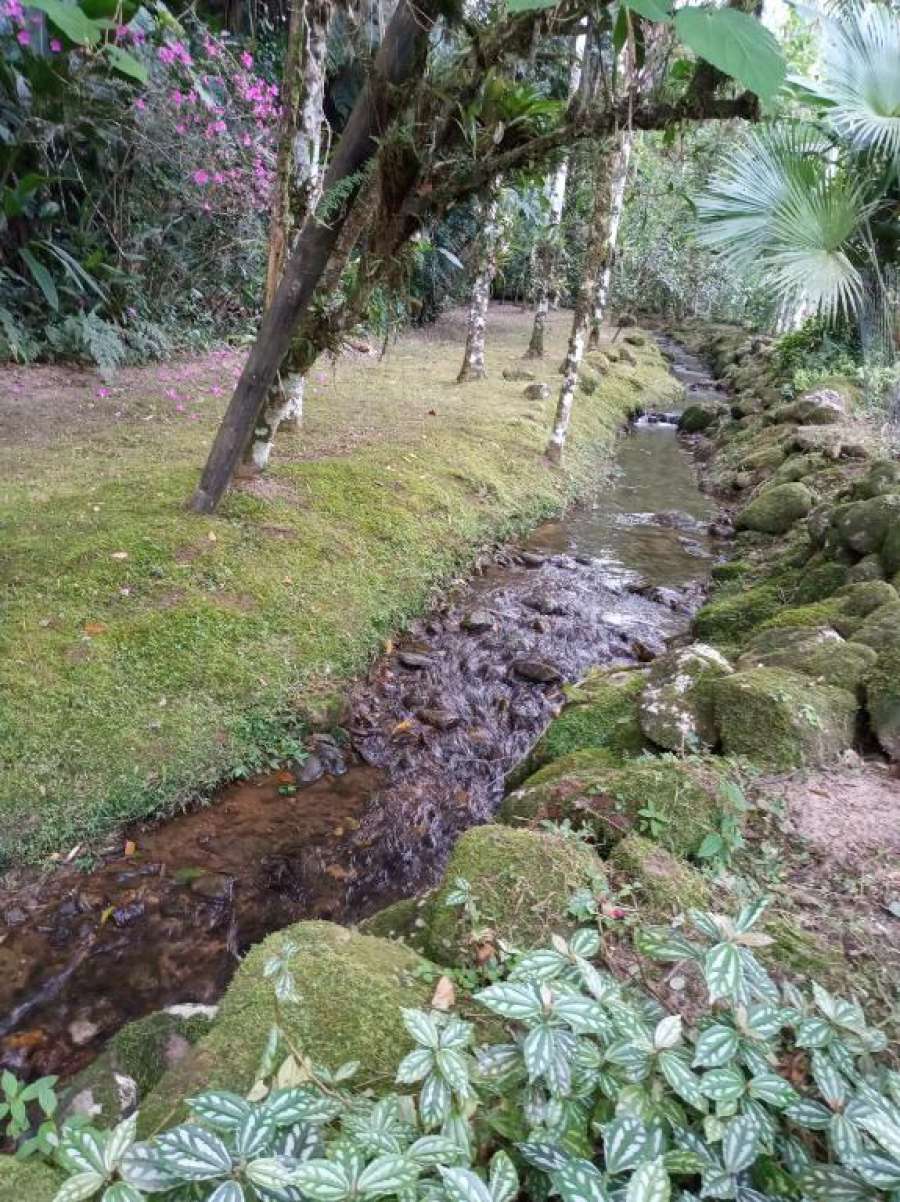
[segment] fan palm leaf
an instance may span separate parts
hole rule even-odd
[[[900,14],[889,5],[870,4],[848,6],[839,17],[826,19],[823,26],[822,79],[817,91],[832,104],[827,118],[835,131],[855,149],[883,153],[894,159],[900,159]]]

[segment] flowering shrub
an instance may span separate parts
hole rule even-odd
[[[860,1202],[895,1197],[900,1183],[900,1075],[877,1058],[885,1043],[855,1002],[834,996],[816,984],[808,997],[790,984],[776,986],[753,952],[771,941],[755,928],[765,904],[757,901],[732,918],[693,910],[688,928],[639,931],[635,945],[650,960],[697,965],[706,983],[709,1007],[691,1022],[666,1010],[652,994],[617,981],[598,961],[602,939],[594,926],[544,948],[509,955],[503,978],[474,994],[474,1003],[507,1025],[506,1041],[475,1046],[473,1025],[446,1011],[407,1010],[402,1017],[416,1047],[400,1062],[396,1083],[413,1091],[377,1099],[351,1090],[352,1063],[332,1072],[312,1066],[296,1048],[273,1076],[280,1031],[274,1027],[258,1082],[247,1098],[223,1091],[207,1091],[188,1101],[193,1118],[146,1142],[135,1142],[135,1115],[108,1132],[86,1126],[63,1128],[55,1156],[72,1173],[55,1202],[75,1202],[101,1195],[103,1202],[137,1202],[146,1197],[214,1202],[337,1202],[394,1197],[400,1202],[511,1202],[517,1195],[568,1202],[668,1202],[672,1196],[757,1202],[794,1197],[819,1202]],[[278,1006],[301,1002],[291,971],[292,946],[267,964]]]

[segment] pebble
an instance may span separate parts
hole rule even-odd
[[[415,670],[422,670],[432,666],[433,660],[428,656],[421,653],[409,651],[400,651],[397,657],[400,664],[407,668]]]
[[[416,711],[416,716],[421,722],[440,730],[448,730],[458,725],[461,720],[458,715],[449,710],[437,707],[426,707]]]
[[[546,556],[536,553],[528,551],[521,551],[518,557],[520,562],[527,568],[540,568],[546,561]]]
[[[473,609],[463,616],[460,622],[460,627],[465,630],[471,633],[480,633],[492,629],[494,624],[493,617],[489,611],[482,609]]]
[[[522,678],[535,683],[550,683],[557,682],[562,679],[562,675],[558,667],[545,661],[534,659],[517,659],[511,665],[512,671]]]
[[[68,1028],[70,1038],[73,1044],[77,1046],[82,1046],[92,1041],[99,1032],[99,1027],[94,1023],[88,1020],[81,1019],[73,1021]]]

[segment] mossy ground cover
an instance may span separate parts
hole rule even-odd
[[[60,421],[39,440],[5,449],[1,461],[0,526],[4,532],[0,655],[0,864],[35,857],[109,831],[125,820],[166,811],[284,747],[284,734],[320,697],[358,671],[388,633],[419,608],[434,585],[466,562],[478,545],[530,525],[594,483],[620,422],[645,387],[658,397],[672,387],[655,346],[635,347],[638,366],[616,365],[593,395],[578,397],[565,471],[552,471],[542,458],[569,316],[554,314],[542,377],[551,385],[551,399],[535,405],[501,371],[519,364],[528,333],[528,315],[508,306],[492,310],[488,332],[488,381],[456,386],[463,337],[457,318],[401,340],[385,357],[349,355],[312,379],[303,434],[285,439],[267,478],[229,496],[214,519],[184,510],[231,382],[197,385],[188,403],[197,420],[174,420],[172,401],[129,395],[117,400],[125,417],[111,425]],[[146,379],[131,391],[153,391]]]

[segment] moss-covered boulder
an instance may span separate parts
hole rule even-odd
[[[749,632],[775,616],[785,605],[784,592],[777,584],[767,581],[738,592],[729,592],[715,597],[698,611],[694,620],[694,632],[699,639],[719,645],[732,646],[740,643]]]
[[[886,540],[889,531],[900,522],[900,494],[886,494],[866,500],[849,502],[836,507],[832,515],[831,524],[842,544],[859,555],[878,553]]]
[[[900,633],[896,642],[882,650],[876,665],[867,678],[868,709],[871,727],[882,749],[894,760],[900,760]]]
[[[890,493],[900,492],[900,462],[893,460],[877,460],[872,463],[863,477],[854,484],[852,492],[852,500],[863,500]]]
[[[621,896],[624,889],[630,887],[644,921],[663,923],[673,916],[690,908],[707,909],[711,903],[711,891],[704,877],[681,858],[673,855],[657,843],[633,832],[618,843],[611,853],[608,863],[613,875],[613,885],[615,896]]]
[[[848,583],[850,568],[845,564],[817,557],[815,562],[809,562],[805,567],[796,587],[793,598],[796,602],[805,604],[822,600],[830,596]]]
[[[638,709],[641,730],[652,743],[664,749],[683,753],[713,746],[718,740],[712,706],[706,686],[710,680],[730,673],[732,669],[726,658],[712,647],[698,642],[687,647],[674,650],[658,658],[652,666],[647,683],[641,694]]]
[[[717,411],[709,407],[696,404],[692,404],[686,407],[679,417],[678,428],[682,433],[689,434],[699,433],[706,430],[716,422],[718,416]]]
[[[593,394],[599,386],[601,382],[601,374],[590,365],[582,365],[578,374],[578,384],[581,391],[588,395]]]
[[[822,388],[804,394],[789,404],[779,407],[772,413],[772,420],[777,423],[795,423],[801,425],[830,425],[839,423],[845,420],[847,415],[847,405],[845,397],[833,389]]]
[[[418,951],[423,951],[424,935],[424,921],[422,912],[427,900],[414,897],[397,901],[378,911],[360,922],[357,927],[362,934],[402,941]]]
[[[96,1116],[101,1124],[113,1125],[139,1106],[167,1070],[178,1064],[190,1054],[192,1046],[211,1029],[213,1007],[195,1006],[178,1006],[173,1012],[161,1011],[127,1024],[115,1034],[98,1057],[60,1090],[61,1114]]]
[[[645,682],[645,674],[639,671],[611,672],[601,669],[590,673],[582,682],[566,689],[567,703],[561,715],[552,722],[533,748],[522,769],[514,772],[510,778],[517,783],[545,764],[576,751],[587,748],[605,749],[617,757],[623,758],[638,755],[644,748],[644,739],[638,722],[636,702]]]
[[[813,495],[807,486],[800,482],[792,482],[769,487],[759,494],[738,516],[736,522],[736,528],[771,534],[781,534],[786,532],[798,521],[809,513],[814,503]]]
[[[900,521],[895,521],[889,528],[886,534],[880,550],[880,560],[886,576],[893,577],[900,569]]]
[[[857,706],[855,694],[846,689],[813,682],[808,676],[782,668],[761,667],[745,670],[712,682],[710,687],[723,748],[726,753],[743,756],[757,764],[779,769],[826,763],[851,746],[854,740]]]
[[[872,553],[865,556],[848,570],[848,583],[859,583],[884,579],[885,573],[878,554]]]
[[[431,897],[425,912],[425,946],[429,955],[438,963],[459,966],[471,963],[481,945],[498,940],[524,948],[545,943],[553,933],[568,934],[578,925],[567,911],[571,897],[580,887],[595,887],[604,880],[603,865],[594,851],[584,843],[552,834],[491,824],[470,829],[456,843],[439,890]],[[473,919],[459,907],[446,904],[459,878],[467,881],[478,918]]]
[[[714,757],[646,757],[620,764],[603,751],[581,751],[546,766],[506,797],[501,810],[502,819],[511,824],[567,819],[577,826],[588,828],[603,853],[632,831],[653,831],[659,843],[679,855],[694,854],[705,836],[715,829],[720,818],[722,791],[728,778],[726,764]]]
[[[855,642],[847,642],[830,626],[816,627],[783,627],[757,632],[736,664],[738,672],[760,667],[786,668],[844,689],[856,691],[878,658],[871,647]]]
[[[869,646],[879,653],[900,645],[900,596],[878,607],[858,624],[853,631],[853,638],[855,642]]]
[[[66,1179],[66,1174],[34,1160],[22,1162],[10,1156],[0,1155],[0,1202],[51,1202]]]
[[[182,1101],[202,1087],[230,1089],[242,1093],[250,1089],[274,1019],[272,980],[263,975],[265,963],[289,944],[295,948],[291,964],[300,1001],[280,1009],[290,1042],[317,1063],[333,1068],[352,1059],[360,1062],[358,1080],[381,1089],[390,1085],[398,1061],[410,1049],[410,1040],[401,1021],[400,1008],[426,1004],[430,990],[421,973],[425,960],[401,943],[357,933],[328,922],[301,922],[269,937],[247,953],[224,997],[211,1031],[193,1047],[192,1054],[165,1073],[140,1110],[142,1131],[153,1131],[160,1122],[183,1118]]]

